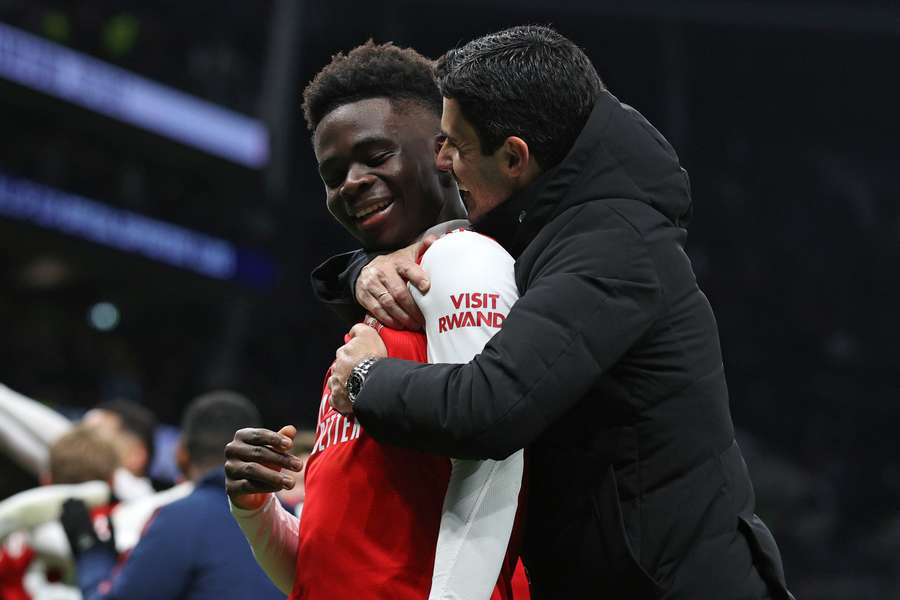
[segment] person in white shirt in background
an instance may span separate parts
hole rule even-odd
[[[117,549],[122,554],[135,546],[146,523],[158,508],[188,495],[194,487],[189,481],[157,493],[144,475],[153,451],[147,447],[148,435],[127,429],[127,423],[143,431],[152,427],[153,418],[145,408],[127,416],[120,415],[121,403],[110,403],[108,408],[91,409],[80,422],[74,422],[47,406],[0,384],[0,450],[41,481],[43,485],[0,501],[0,543],[8,543],[11,550],[29,547],[35,551],[42,564],[49,564],[65,573],[71,572],[73,563],[70,548],[58,519],[62,504],[67,498],[80,498],[91,508],[109,503],[113,497],[120,501],[110,515]],[[83,428],[95,431],[114,449],[115,463],[112,476],[77,485],[69,478],[53,477],[54,447],[59,444],[65,445],[66,437]],[[76,588],[49,585],[39,563],[25,577],[33,596],[39,589],[45,594],[60,594],[64,597],[81,597]]]
[[[81,421],[104,432],[115,443],[120,456],[121,467],[117,470],[113,484],[116,497],[122,501],[128,501],[153,494],[155,490],[146,475],[153,453],[152,432],[155,425],[155,417],[145,408],[126,400],[115,400],[101,405],[88,411]],[[6,453],[23,468],[38,478],[47,470],[49,447],[64,434],[72,429],[75,424],[63,415],[41,403],[0,384],[0,450]]]

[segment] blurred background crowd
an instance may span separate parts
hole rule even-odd
[[[300,89],[333,53],[372,39],[413,46],[430,57],[483,33],[521,23],[550,24],[584,48],[613,93],[642,112],[672,142],[691,176],[695,211],[687,250],[718,317],[735,422],[757,491],[758,511],[779,539],[789,582],[798,598],[900,598],[900,442],[895,430],[900,407],[896,345],[900,294],[900,144],[900,86],[894,73],[900,56],[900,6],[888,0],[834,0],[559,2],[532,0],[366,2],[278,0],[199,2],[0,0],[0,382],[73,421],[94,407],[139,406],[155,421],[145,473],[159,490],[181,480],[174,455],[181,415],[192,398],[211,389],[232,388],[252,399],[267,426],[313,426],[323,377],[344,326],[312,299],[307,274],[327,256],[355,245],[329,216],[300,110]],[[0,454],[0,500],[39,484],[35,471],[8,449]]]

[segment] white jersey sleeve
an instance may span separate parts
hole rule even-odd
[[[53,443],[72,428],[72,423],[65,417],[52,409],[5,386],[0,383],[0,449],[3,449],[24,468],[37,475],[46,469],[49,455],[48,450]]]
[[[98,480],[77,484],[62,484],[41,486],[20,492],[0,502],[0,543],[10,534],[21,529],[29,529],[48,522],[57,520],[61,513],[63,503],[70,498],[80,499],[90,508],[110,502],[110,486],[106,483]]]
[[[283,508],[272,493],[260,508],[250,510],[242,509],[229,502],[232,514],[248,541],[255,557],[260,566],[277,588],[287,595],[291,593],[296,573],[299,528],[299,518]]]
[[[411,290],[425,318],[429,362],[466,363],[482,350],[487,341],[498,331],[518,295],[514,277],[514,260],[496,241],[473,232],[459,229],[441,237],[423,255],[421,265],[429,275],[431,289],[423,296],[411,286]],[[451,459],[452,469],[441,520],[430,599],[489,599],[495,586],[510,540],[517,509],[524,468],[523,450],[501,461],[479,461]]]

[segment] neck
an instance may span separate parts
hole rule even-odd
[[[187,476],[192,482],[196,484],[208,474],[212,470],[220,466],[217,462],[216,464],[202,465],[190,465]]]
[[[513,189],[513,194],[528,187],[544,172],[537,163],[536,160],[531,160],[526,169],[516,180]]]

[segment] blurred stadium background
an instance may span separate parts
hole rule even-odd
[[[280,0],[179,2],[0,0],[0,382],[73,416],[103,400],[124,397],[138,400],[173,425],[191,397],[210,388],[231,387],[256,401],[270,426],[313,423],[321,382],[345,328],[312,298],[307,273],[325,257],[355,244],[328,216],[300,108],[300,89],[332,54],[372,38],[415,47],[433,58],[457,43],[502,27],[529,22],[552,25],[584,47],[613,93],[645,114],[673,142],[692,178],[695,210],[688,251],[719,320],[734,414],[758,494],[758,508],[781,543],[789,580],[798,598],[900,598],[900,391],[897,347],[900,274],[900,117],[900,4],[874,0],[551,2],[534,0],[365,2]],[[0,498],[36,483],[0,456]]]

